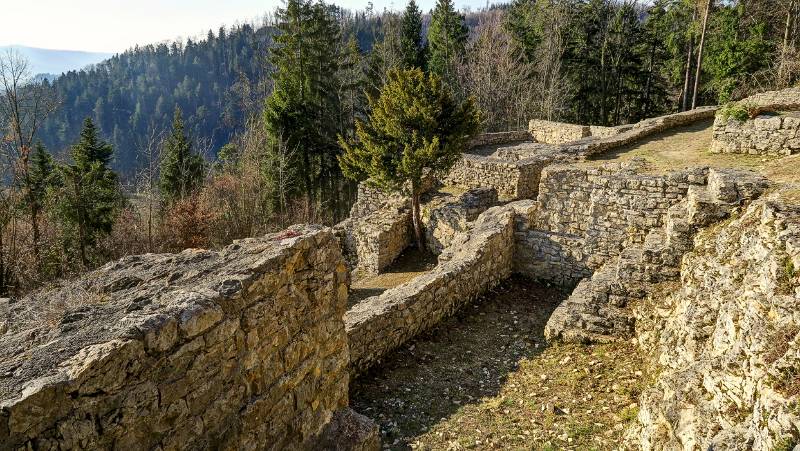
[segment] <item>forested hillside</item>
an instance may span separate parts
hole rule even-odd
[[[218,145],[225,144],[243,123],[242,103],[232,88],[239,80],[255,80],[262,77],[263,62],[259,58],[271,41],[270,30],[246,25],[229,30],[221,29],[218,33],[209,32],[207,38],[198,42],[164,43],[131,49],[87,70],[69,72],[52,83],[61,100],[61,108],[48,118],[41,131],[40,139],[51,149],[62,149],[74,142],[86,117],[91,117],[116,150],[114,167],[124,172],[137,168],[137,151],[152,127],[164,131],[170,124],[176,104],[184,111],[189,129],[198,136],[209,139]]]

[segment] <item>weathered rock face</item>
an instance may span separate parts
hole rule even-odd
[[[735,119],[726,119],[720,116],[715,119],[713,130],[713,138],[710,151],[718,153],[736,153],[760,155],[790,155],[800,151],[800,138],[797,133],[800,129],[800,113],[792,113],[784,116],[760,116],[751,120],[739,121]]]
[[[335,411],[348,406],[348,343],[342,318],[347,299],[346,270],[335,236],[327,229],[305,227],[258,239],[243,240],[218,252],[190,250],[178,254],[131,256],[110,264],[54,291],[39,293],[8,305],[10,318],[0,351],[0,449],[197,449],[204,448],[253,449],[311,447]]]
[[[697,235],[695,250],[685,257],[681,266],[680,288],[669,296],[652,299],[640,309],[641,318],[637,327],[643,349],[654,350],[657,361],[663,368],[655,385],[642,395],[638,424],[630,433],[631,440],[644,449],[693,449],[770,450],[781,444],[797,443],[800,419],[797,397],[800,391],[800,312],[797,308],[800,296],[800,209],[767,200],[753,203],[740,217]]]
[[[510,275],[512,266],[514,209],[510,206],[490,208],[478,218],[472,228],[456,237],[453,244],[440,256],[437,268],[404,284],[362,301],[346,312],[345,319],[352,363],[354,372],[360,372],[379,362],[382,357],[418,334],[432,327],[443,318],[469,302]]]

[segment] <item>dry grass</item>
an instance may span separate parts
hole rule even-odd
[[[636,400],[650,378],[644,371],[641,353],[629,344],[547,346],[543,336],[543,327],[555,307],[564,295],[555,289],[543,287],[515,276],[493,293],[445,321],[433,332],[407,344],[376,370],[355,380],[351,385],[351,406],[380,423],[384,445],[394,449],[612,449],[620,446],[625,427],[638,413]]]
[[[650,171],[656,173],[661,173],[691,167],[732,167],[749,169],[760,171],[775,161],[780,157],[739,154],[715,154],[708,151],[712,137],[712,121],[703,121],[684,127],[680,127],[656,134],[630,145],[619,148],[588,161],[582,164],[589,166],[596,166],[609,161],[625,161],[635,158],[641,158],[648,162]]]
[[[369,297],[381,294],[385,290],[398,286],[434,268],[438,262],[436,256],[428,252],[421,252],[415,247],[410,247],[403,252],[383,273],[354,281],[351,286],[351,293],[349,299],[349,307]]]
[[[784,156],[773,156],[738,154],[717,154],[709,152],[712,135],[712,121],[703,121],[688,126],[676,128],[657,134],[633,144],[615,150],[579,164],[584,167],[595,167],[610,161],[626,161],[636,158],[644,159],[647,163],[646,172],[660,174],[685,168],[704,167],[739,168],[751,170],[762,174],[782,188],[780,195],[782,200],[792,203],[800,204],[800,155]]]

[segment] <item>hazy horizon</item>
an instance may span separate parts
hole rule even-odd
[[[223,26],[229,27],[236,24],[257,22],[283,2],[279,0],[230,0],[223,5],[213,0],[172,0],[168,1],[144,0],[133,2],[122,0],[79,0],[72,2],[64,2],[53,0],[39,0],[32,2],[19,2],[10,6],[4,13],[7,25],[0,28],[0,46],[21,46],[52,50],[111,53],[119,53],[135,46],[187,38],[204,37],[208,30],[216,30]],[[370,2],[366,0],[337,0],[330,2],[351,10],[364,10]],[[407,1],[394,1],[380,2],[371,2],[375,11],[386,9],[401,10]],[[484,0],[455,0],[456,8],[477,8],[487,5]],[[435,0],[418,0],[421,9],[426,12],[435,6]]]

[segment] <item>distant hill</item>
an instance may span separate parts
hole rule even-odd
[[[19,52],[29,60],[31,64],[31,72],[35,75],[44,74],[46,79],[51,79],[63,73],[73,70],[79,70],[93,64],[96,64],[113,56],[111,53],[87,52],[81,51],[46,49],[15,45],[10,46],[0,46],[0,52],[4,52],[9,49],[13,49]]]

